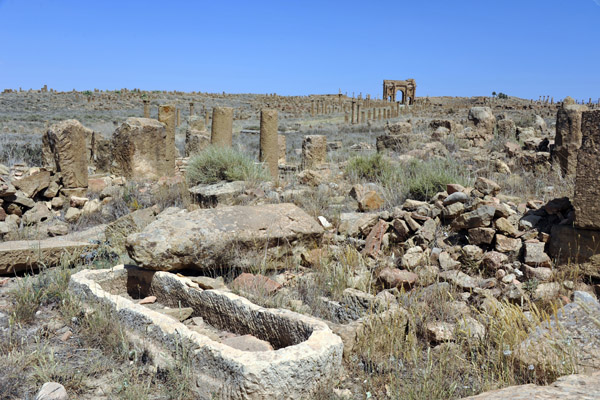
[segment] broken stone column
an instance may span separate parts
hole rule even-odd
[[[302,165],[303,169],[311,169],[317,167],[326,163],[327,149],[327,141],[325,135],[309,135],[304,137],[302,148]]]
[[[185,156],[187,157],[199,152],[205,148],[210,144],[210,136],[205,127],[204,118],[194,115],[189,117],[188,122],[188,127],[186,131]]]
[[[63,186],[68,189],[75,188],[84,188],[88,186],[88,155],[87,140],[93,135],[93,131],[85,127],[77,120],[71,119],[52,125],[45,134],[42,139],[42,155],[44,162],[49,169],[56,172],[60,172]]]
[[[166,147],[165,152],[165,162],[169,165],[173,165],[173,172],[174,168],[175,159],[177,156],[175,144],[176,115],[176,110],[174,105],[160,105],[158,112],[158,121],[165,124],[167,136],[165,142]],[[173,173],[165,171],[167,176]]]
[[[111,140],[112,156],[112,173],[124,176],[129,179],[157,179],[163,176],[173,175],[175,168],[175,162],[174,158],[168,160],[167,151],[171,144],[174,146],[174,137],[169,136],[165,124],[153,119],[139,118],[128,118],[115,132]]]
[[[582,113],[588,110],[586,106],[571,104],[575,102],[569,97],[565,99],[562,107],[557,111],[555,146],[553,154],[554,160],[558,162],[563,176],[574,176],[576,171],[578,151],[581,146],[582,138],[581,126],[582,122]]]
[[[357,116],[356,115],[357,108],[357,104],[355,100],[352,100],[351,118],[351,124],[355,124]]]
[[[349,121],[349,116],[347,112],[344,115],[344,122],[346,125]]]
[[[600,230],[600,186],[598,177],[600,176],[600,110],[594,111],[586,111],[582,113],[581,126],[582,139],[580,148],[578,152],[576,174],[575,191],[573,201],[575,212],[575,226],[579,228]]]
[[[210,121],[210,115],[208,110],[207,109],[204,113],[205,121],[205,126],[209,127],[208,126]]]
[[[365,123],[365,111],[361,111],[360,115],[361,121],[361,123]]]
[[[281,165],[285,165],[286,163],[286,156],[287,150],[286,139],[285,135],[278,135],[278,141],[279,155],[278,164]]]
[[[315,110],[315,101],[313,100],[311,100],[311,110],[310,112],[312,117],[314,117],[316,113]]]
[[[278,162],[279,156],[278,133],[278,118],[277,111],[273,109],[262,109],[260,116],[260,145],[259,160],[267,165],[269,171],[272,179],[277,180],[278,176]]]
[[[360,123],[361,121],[361,107],[360,103],[357,103],[356,110],[356,123]]]
[[[228,147],[232,147],[232,141],[233,109],[230,107],[213,107],[213,114],[211,132],[211,144],[217,146]]]
[[[190,108],[189,111],[190,109],[189,113],[190,117],[194,115],[195,111],[194,110],[194,103],[192,102],[189,103]]]
[[[144,118],[150,118],[150,104],[149,100],[143,100],[144,108]]]
[[[178,128],[181,124],[181,119],[180,112],[181,110],[177,108],[176,111],[176,125]]]

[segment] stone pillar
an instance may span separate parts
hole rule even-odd
[[[278,176],[278,162],[279,156],[278,133],[278,118],[277,111],[273,109],[262,109],[260,116],[260,147],[259,160],[266,164],[273,180],[277,180]]]
[[[349,116],[347,112],[344,115],[344,122],[346,125],[349,121]]]
[[[45,166],[51,170],[57,172],[61,172],[63,187],[67,189],[78,188],[84,188],[88,186],[88,156],[87,143],[91,138],[93,134],[91,130],[86,128],[76,120],[71,119],[60,122],[51,126],[42,138],[42,156]]]
[[[355,124],[356,122],[356,114],[357,104],[355,100],[352,100],[351,118],[351,124]]]
[[[190,117],[194,115],[195,111],[194,110],[194,103],[192,102],[189,103],[190,108],[189,115]]]
[[[177,108],[176,111],[176,125],[178,128],[181,124],[180,109]]]
[[[150,118],[150,101],[148,100],[143,100],[144,106],[144,118]]]
[[[588,229],[600,230],[600,186],[597,179],[600,175],[600,159],[597,154],[600,154],[600,110],[586,111],[582,113],[581,127],[582,137],[581,147],[578,152],[577,163],[575,189],[573,200],[573,204],[575,211],[575,226],[579,228]]]
[[[210,120],[210,115],[208,110],[205,110],[204,114],[205,116],[205,126],[208,127]]]
[[[356,110],[356,123],[360,123],[361,121],[361,104],[357,102]]]
[[[312,100],[311,101],[311,110],[310,112],[312,117],[314,117],[316,114],[315,107],[315,103],[314,99]]]
[[[563,176],[575,176],[577,164],[578,151],[582,143],[582,113],[588,109],[585,106],[573,104],[573,100],[569,97],[565,99],[562,107],[558,109],[556,120],[556,125],[555,148],[553,154],[553,158],[558,162]]]
[[[158,121],[165,124],[166,132],[166,150],[165,152],[167,165],[173,165],[173,172],[174,174],[175,159],[177,154],[175,145],[176,111],[175,106],[171,105],[160,105],[158,112]]]
[[[361,121],[359,122],[364,123],[365,123],[365,111],[361,111],[360,115]]]
[[[302,169],[310,169],[326,163],[327,149],[327,143],[326,136],[322,135],[309,135],[304,137],[302,148]]]
[[[217,146],[228,147],[232,147],[232,136],[233,114],[233,109],[230,107],[214,107],[213,112],[211,132],[211,144]]]
[[[280,165],[285,165],[286,163],[286,154],[287,152],[286,139],[285,135],[277,135],[279,152],[278,163]]]

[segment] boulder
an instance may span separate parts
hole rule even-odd
[[[542,373],[549,369],[573,366],[577,372],[596,370],[600,369],[600,339],[598,323],[600,319],[600,305],[595,297],[587,293],[577,291],[574,295],[574,301],[566,305],[547,321],[543,323],[534,330],[525,341],[520,344],[516,353],[519,361],[526,365],[532,365],[538,373]]]
[[[32,198],[36,196],[40,192],[44,190],[49,187],[52,177],[50,171],[42,170],[35,173],[14,181],[12,182],[16,188],[22,191],[27,197]]]
[[[478,135],[482,137],[489,137],[493,136],[494,132],[494,128],[496,124],[496,118],[493,116],[491,108],[487,107],[473,107],[469,110],[468,119],[474,126]]]
[[[195,201],[201,206],[206,208],[215,207],[219,205],[233,205],[237,197],[244,193],[247,184],[243,181],[234,181],[232,182],[221,182],[214,184],[200,184],[189,189],[190,194],[194,197]]]
[[[35,400],[68,400],[69,398],[66,390],[62,384],[55,382],[45,382],[39,392],[36,395]]]
[[[418,275],[412,272],[405,270],[401,270],[397,268],[392,268],[386,267],[379,272],[378,276],[378,280],[382,283],[384,287],[389,288],[403,288],[407,290],[411,288],[414,285],[418,278]]]
[[[88,186],[88,147],[87,143],[90,139],[94,132],[89,129],[84,127],[79,121],[71,119],[52,125],[42,138],[43,148],[43,158],[44,162],[49,169],[53,171],[61,174],[62,183],[65,188],[84,188]]]
[[[125,241],[128,235],[139,232],[152,222],[154,221],[158,211],[158,207],[151,207],[145,209],[137,210],[114,221],[107,225],[105,232],[105,236],[111,247],[115,249],[120,253],[125,252]]]
[[[485,205],[480,207],[475,210],[462,214],[452,222],[451,226],[453,230],[458,231],[458,230],[475,228],[480,227],[489,226],[493,218],[496,211],[494,207],[489,205]]]
[[[86,250],[96,246],[87,242],[70,240],[61,238],[51,238],[43,240],[30,240],[11,241],[0,243],[0,274],[13,274],[19,271],[27,270],[32,268],[36,269],[41,266],[48,267],[59,265],[63,256]]]
[[[144,268],[153,270],[208,269],[225,266],[234,267],[247,267],[255,261],[251,259],[252,251],[264,253],[267,248],[273,253],[284,252],[294,245],[313,243],[321,239],[324,231],[317,221],[293,204],[284,203],[255,206],[234,206],[210,209],[201,209],[190,212],[171,207],[159,214],[156,220],[144,228],[142,232],[129,235],[126,241],[126,248],[131,258]]]

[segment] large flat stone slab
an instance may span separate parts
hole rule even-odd
[[[136,267],[120,265],[108,270],[85,270],[71,276],[69,290],[89,305],[103,304],[115,311],[115,315],[130,332],[136,333],[156,364],[169,363],[182,346],[190,351],[189,355],[199,391],[196,398],[243,399],[307,399],[320,386],[336,375],[341,363],[343,348],[342,340],[323,322],[285,309],[268,309],[257,306],[245,298],[226,291],[201,289],[189,279],[168,272],[143,270]],[[268,343],[276,350],[246,351],[227,344],[227,340],[222,341],[203,334],[149,306],[139,304],[139,300],[148,296],[156,296],[156,303],[173,308],[193,308],[191,319],[198,317],[213,327],[239,336],[250,335]]]
[[[76,241],[57,237],[43,240],[31,240],[11,241],[0,243],[0,274],[12,274],[16,272],[32,269],[37,269],[43,266],[49,267],[59,265],[63,256],[67,256],[81,252],[97,246],[85,241]]]
[[[471,400],[503,400],[507,399],[516,400],[554,400],[558,399],[565,400],[596,400],[600,399],[600,371],[590,375],[576,374],[564,376],[560,378],[552,384],[547,386],[540,386],[532,384],[513,386],[502,389],[496,390],[465,398]]]
[[[232,206],[209,209],[201,209],[190,212],[175,208],[171,208],[158,215],[156,221],[149,224],[143,231],[127,236],[126,247],[131,258],[144,268],[153,270],[208,269],[219,267],[241,267],[248,266],[253,262],[249,255],[260,252],[264,254],[266,249],[279,254],[298,244],[308,244],[320,240],[324,231],[318,222],[297,206],[285,203],[254,206]]]

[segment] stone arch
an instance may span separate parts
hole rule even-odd
[[[415,98],[416,84],[414,79],[409,79],[405,80],[383,80],[383,98],[387,101],[396,102],[397,93],[400,91],[402,93],[401,98],[401,104],[406,104],[413,105]]]

